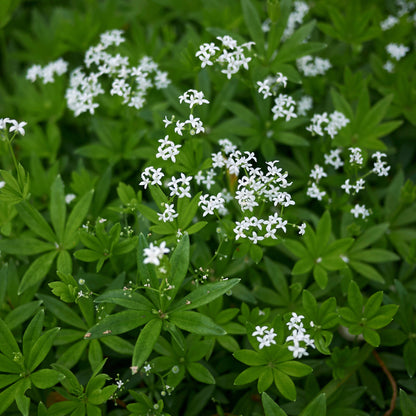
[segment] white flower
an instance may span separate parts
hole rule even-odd
[[[149,247],[144,249],[143,253],[145,257],[144,262],[144,264],[153,264],[157,266],[161,265],[160,264],[160,261],[163,257],[163,255],[169,253],[170,251],[167,247],[166,249],[166,244],[167,243],[163,242],[159,245],[161,246],[156,246],[152,243],[150,243]]]
[[[12,126],[9,127],[9,131],[10,133],[14,131],[17,133],[21,134],[23,137],[25,134],[24,126],[28,125],[27,124],[27,122],[20,122],[20,123],[15,120],[11,120]]]
[[[304,223],[299,226],[298,227],[299,232],[298,233],[299,235],[303,235],[305,234],[306,224],[307,223]]]
[[[66,195],[65,196],[65,200],[66,204],[70,204],[76,197],[76,195],[71,193]]]
[[[252,334],[252,336],[256,336],[258,335],[262,336],[264,335],[264,331],[268,329],[268,327],[267,326],[259,327],[261,326],[257,326],[256,325],[255,330]]]
[[[368,211],[365,206],[366,205],[359,206],[361,205],[357,204],[349,211],[355,216],[353,217],[357,218],[361,215],[363,219],[364,219],[370,215],[369,209]]]
[[[400,44],[391,43],[386,46],[386,49],[389,55],[397,61],[398,61],[404,57],[410,49],[404,45]]]

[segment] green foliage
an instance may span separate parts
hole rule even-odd
[[[0,414],[52,416],[65,415],[209,416],[216,415],[273,416],[415,414],[416,341],[415,297],[416,229],[415,141],[416,93],[413,3],[407,2],[332,0],[309,2],[286,0],[158,1],[71,0],[63,2],[0,1]]]

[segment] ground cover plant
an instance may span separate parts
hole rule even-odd
[[[193,0],[95,0],[45,1],[3,0],[0,4],[0,415],[283,416],[416,415],[416,278],[416,189],[415,182],[416,66],[415,41],[416,1],[387,1]]]

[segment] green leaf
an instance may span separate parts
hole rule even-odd
[[[62,374],[63,374],[64,378],[61,381],[62,385],[67,389],[69,393],[74,395],[77,396],[83,393],[83,388],[78,381],[77,377],[67,368],[65,366],[58,364],[51,364],[51,367]]]
[[[289,250],[291,252],[297,257],[300,258],[306,257],[308,252],[307,251],[304,245],[300,242],[296,240],[286,239],[284,243],[284,244]]]
[[[33,301],[20,305],[14,309],[5,317],[4,321],[8,326],[12,330],[16,328],[16,327],[24,322],[32,316],[38,309],[41,303],[40,301]]]
[[[106,292],[95,299],[95,302],[100,303],[106,303],[115,304],[131,309],[141,311],[150,311],[154,306],[147,298],[140,294],[136,292],[132,292],[121,289],[114,289]]]
[[[115,335],[127,332],[136,328],[146,323],[155,316],[149,311],[126,310],[121,312],[106,316],[88,331],[89,335],[89,339],[99,338],[104,336]]]
[[[233,356],[238,360],[249,366],[256,366],[263,365],[267,364],[267,360],[264,357],[264,356],[255,351],[251,350],[240,350],[233,353]]]
[[[240,279],[231,279],[214,283],[210,283],[202,285],[174,304],[169,312],[169,313],[178,311],[182,311],[191,309],[195,309],[212,301],[230,290],[237,284],[240,282]]]
[[[114,351],[118,353],[124,355],[131,356],[133,355],[134,347],[130,342],[120,337],[116,336],[110,336],[112,337],[107,337],[101,338],[101,342]]]
[[[183,208],[179,209],[179,204],[178,207],[179,216],[178,219],[178,228],[184,231],[194,218],[197,212],[200,195],[202,194],[202,190],[194,196],[189,202],[183,210]],[[180,198],[178,204],[182,201],[189,201],[185,198]]]
[[[185,233],[179,242],[170,259],[171,271],[171,275],[169,279],[169,283],[174,287],[169,292],[169,294],[173,300],[187,274],[189,262],[189,255],[190,249],[189,236]]]
[[[23,201],[16,205],[16,209],[23,220],[30,229],[39,236],[53,243],[57,242],[57,238],[49,225],[40,213],[27,202],[27,201]]]
[[[318,244],[323,248],[326,246],[329,241],[330,236],[332,227],[331,223],[331,219],[329,211],[325,211],[318,224],[316,230],[316,237],[318,241]]]
[[[209,223],[206,221],[200,221],[194,224],[193,224],[185,230],[188,235],[191,235],[196,233],[206,226]]]
[[[5,253],[23,256],[24,255],[33,255],[48,251],[55,249],[55,247],[53,244],[42,241],[35,238],[25,237],[26,238],[8,239],[4,239],[0,240],[0,250]]]
[[[309,272],[314,266],[314,261],[311,257],[307,257],[301,259],[296,262],[292,270],[292,274],[295,275],[304,274]]]
[[[292,377],[303,377],[311,373],[313,369],[309,366],[305,364],[298,361],[287,361],[285,362],[279,363],[276,365],[279,370]]]
[[[149,321],[141,331],[138,338],[134,348],[132,363],[132,366],[136,366],[139,368],[141,368],[143,364],[150,355],[157,340],[160,334],[163,322],[160,318],[156,318]]]
[[[367,342],[371,345],[376,348],[377,347],[380,345],[380,337],[378,333],[374,330],[366,327],[364,327],[362,333],[365,340]]]
[[[242,385],[250,383],[259,378],[262,373],[264,370],[264,366],[258,367],[260,366],[255,366],[257,367],[251,367],[244,370],[243,372],[238,375],[234,381],[234,385]]]
[[[326,397],[325,393],[321,393],[310,402],[302,412],[299,416],[315,416],[317,415],[322,416],[326,416]]]
[[[349,285],[348,292],[348,303],[352,310],[358,314],[361,315],[363,307],[363,297],[359,288],[359,287],[356,282],[352,280]]]
[[[81,249],[76,251],[75,250],[74,257],[77,259],[84,262],[94,262],[98,260],[102,257],[103,257],[103,254],[89,249]]]
[[[19,353],[20,350],[16,341],[13,335],[8,327],[4,321],[0,319],[0,351],[8,357],[13,359],[14,355],[13,353]]]
[[[196,362],[192,362],[186,365],[186,367],[191,376],[196,380],[206,384],[215,384],[215,380],[214,378],[208,369],[201,364]]]
[[[259,393],[263,393],[265,391],[270,387],[273,382],[273,372],[272,368],[268,367],[262,367],[263,371],[259,377],[257,385],[257,388]]]
[[[282,395],[289,400],[294,401],[296,400],[296,389],[294,384],[290,377],[288,376],[284,373],[276,369],[273,369],[274,373],[274,381],[277,388]]]
[[[414,416],[416,413],[416,405],[402,389],[400,389],[400,395],[399,393],[400,401],[400,407],[402,412],[402,416]]]
[[[41,363],[49,352],[52,346],[54,340],[60,328],[52,328],[44,333],[41,337],[37,339],[32,348],[26,361],[26,365],[27,369],[31,372]]]
[[[263,392],[261,396],[263,408],[264,408],[265,416],[287,416],[287,415],[279,405],[273,401],[267,393]]]
[[[221,327],[214,323],[211,318],[200,313],[195,312],[191,311],[178,311],[169,314],[169,321],[178,327],[192,333],[202,335],[225,335],[226,331]]]
[[[252,40],[256,43],[256,47],[260,54],[264,55],[264,35],[261,26],[261,22],[257,10],[254,6],[251,0],[241,0],[241,4],[243,12],[244,19],[246,24]]]
[[[316,282],[321,289],[323,289],[327,286],[328,280],[328,274],[326,270],[319,264],[315,264],[314,268],[313,269],[313,275]]]
[[[53,261],[58,253],[58,251],[52,251],[41,256],[35,259],[32,264],[28,268],[23,276],[18,289],[18,294],[20,295],[28,289],[40,283],[48,273],[52,265]]]
[[[71,274],[72,272],[72,260],[71,256],[68,251],[64,250],[60,250],[58,255],[57,262],[57,271],[61,272],[62,273]]]
[[[386,262],[397,261],[401,258],[394,253],[388,250],[380,249],[371,249],[367,250],[362,250],[358,252],[354,252],[350,259],[357,260],[372,263],[377,263]]]
[[[349,120],[353,120],[354,116],[353,111],[351,107],[344,97],[337,92],[336,90],[332,89],[331,88],[330,94],[331,92],[331,97],[335,108],[338,112],[339,111],[345,115]]]
[[[159,224],[160,222],[157,212],[149,207],[143,204],[139,204],[137,207],[138,211],[147,219],[153,223],[155,224]]]
[[[399,307],[399,305],[398,305],[388,304],[390,305],[385,305],[381,307],[378,311],[376,316],[372,318],[367,321],[367,326],[374,329],[378,329],[383,327],[387,325],[391,322]]]
[[[30,378],[34,386],[41,389],[46,389],[50,388],[59,382],[60,382],[64,375],[55,370],[49,369],[42,369],[32,374],[31,373]]]
[[[42,331],[44,319],[45,314],[43,308],[36,313],[27,327],[23,335],[23,356],[28,356],[31,349],[34,343],[40,336]]]
[[[349,263],[350,267],[363,276],[370,280],[372,280],[379,283],[385,283],[385,280],[375,268],[364,263],[350,259]]]
[[[317,303],[316,299],[315,298],[309,291],[305,289],[302,294],[302,304],[305,310],[305,311],[310,318],[314,320],[317,315],[318,310]]]
[[[263,256],[263,250],[260,246],[253,244],[250,247],[250,256],[255,263],[258,264],[261,260]]]
[[[70,214],[65,228],[64,247],[67,249],[73,248],[77,242],[77,232],[79,228],[83,222],[87,214],[92,200],[93,194],[93,189],[82,196],[76,204]]]
[[[58,242],[62,242],[63,240],[66,216],[66,205],[65,200],[64,185],[59,174],[54,181],[51,187],[50,212],[51,217],[51,221],[55,230],[56,234],[58,238]]]
[[[14,402],[16,395],[19,389],[21,388],[21,383],[25,380],[21,380],[17,382],[16,382],[0,393],[0,414],[5,414],[5,412],[10,405]]]
[[[48,311],[57,317],[61,321],[71,326],[85,330],[88,328],[85,323],[73,309],[64,303],[52,297],[47,295],[39,294],[37,297],[43,301]]]
[[[385,235],[387,230],[389,227],[389,223],[383,223],[372,227],[367,230],[360,236],[356,240],[352,248],[351,247],[351,252],[355,252],[360,251],[378,240]]]
[[[383,293],[384,292],[381,291],[374,293],[366,302],[364,311],[363,316],[367,318],[368,319],[370,319],[376,315],[380,308],[383,298]]]

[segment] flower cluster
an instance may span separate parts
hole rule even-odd
[[[170,253],[170,249],[166,247],[166,243],[162,242],[159,247],[157,246],[152,243],[149,244],[149,247],[144,249],[143,253],[145,257],[144,262],[144,264],[153,264],[157,266],[161,265],[160,264],[160,260],[163,258],[164,254]]]
[[[259,343],[258,348],[261,349],[264,347],[268,347],[272,344],[276,344],[276,341],[273,339],[278,335],[275,333],[273,328],[269,329],[268,326],[256,326],[254,331],[253,331],[251,335],[256,338],[256,339]]]
[[[227,139],[223,139],[219,141],[222,151],[212,154],[212,167],[208,172],[207,178],[203,176],[201,171],[197,174],[199,182],[205,183],[208,189],[215,183],[212,178],[219,177],[215,170],[219,168],[224,170],[226,174],[236,177],[236,189],[234,196],[223,191],[215,195],[204,194],[200,198],[200,205],[204,212],[204,216],[213,214],[216,209],[221,216],[228,212],[224,204],[234,199],[244,216],[241,221],[236,221],[234,231],[236,240],[247,238],[254,244],[266,238],[277,239],[276,233],[280,228],[284,233],[288,232],[285,226],[289,223],[281,217],[283,208],[295,205],[290,194],[284,190],[293,184],[287,180],[288,173],[277,167],[278,160],[266,162],[267,172],[264,172],[252,163],[257,161],[254,153],[248,152],[242,154],[232,142]],[[254,208],[268,203],[273,209],[280,208],[280,216],[276,211],[265,218],[257,218],[254,214],[247,215],[247,213],[254,213]],[[302,235],[304,229],[298,227]]]
[[[250,51],[254,42],[249,42],[239,45],[236,40],[226,34],[224,37],[218,36],[217,39],[222,43],[222,50],[212,42],[210,43],[205,43],[201,45],[195,55],[200,59],[202,69],[206,66],[212,66],[216,62],[223,66],[227,67],[220,71],[227,75],[228,80],[229,79],[243,67],[244,69],[248,70],[248,64],[251,60],[251,57],[244,56],[245,50]]]
[[[303,116],[305,116],[309,110],[311,110],[313,106],[313,101],[312,97],[305,95],[304,94],[297,102],[297,109],[298,115]]]
[[[161,159],[166,160],[170,159],[172,162],[176,163],[176,158],[175,156],[179,154],[179,149],[182,145],[175,145],[175,143],[174,142],[169,140],[169,136],[167,134],[164,139],[159,139],[161,140],[157,141],[161,143],[159,147],[158,148],[158,153],[156,154],[156,158],[163,158]]]
[[[314,77],[318,75],[324,75],[327,70],[331,68],[331,64],[329,60],[318,57],[313,58],[312,56],[309,55],[302,57],[297,60],[297,66],[300,71],[307,77]]]
[[[396,25],[399,21],[399,19],[395,16],[389,15],[386,19],[381,22],[380,21],[380,26],[383,31],[389,30],[390,29]]]
[[[365,188],[365,177],[373,173],[379,176],[388,176],[389,169],[391,168],[383,158],[387,155],[378,151],[372,154],[371,159],[375,159],[372,169],[359,177],[354,181],[350,178],[346,178],[341,188],[347,195],[355,195]],[[327,193],[318,188],[319,180],[328,176],[322,167],[316,164],[311,171],[309,176],[314,180],[307,190],[307,195],[320,201]],[[341,158],[342,148],[330,150],[329,154],[324,154],[324,163],[331,166],[336,170],[344,166],[345,162]],[[356,147],[351,147],[347,149],[348,151],[348,163],[350,167],[360,168],[364,168],[364,157],[360,148]],[[360,205],[356,204],[350,211],[356,219],[361,215],[363,219],[370,215],[370,211],[366,209],[365,205]]]
[[[391,57],[397,61],[398,61],[404,57],[410,49],[404,45],[401,44],[391,43],[386,46],[386,50]]]
[[[292,118],[298,117],[294,110],[295,110],[296,101],[290,96],[286,94],[279,94],[274,100],[274,106],[272,107],[273,119],[274,120],[281,118],[285,118],[285,121],[289,121]],[[276,96],[278,89],[281,85],[285,88],[287,84],[287,77],[279,72],[274,76],[270,76],[262,81],[257,81],[258,88],[258,92],[262,94],[264,99],[268,98],[270,96]]]
[[[263,94],[263,98],[265,99],[270,96],[275,95],[280,84],[282,84],[285,88],[287,84],[287,77],[282,74],[283,73],[278,72],[275,76],[270,76],[263,80],[265,81],[259,81],[257,82],[258,88],[258,92]]]
[[[105,75],[112,80],[110,94],[119,96],[123,98],[123,104],[139,109],[143,107],[147,92],[150,88],[162,89],[167,87],[170,83],[166,73],[159,70],[157,65],[151,58],[146,56],[142,58],[137,66],[129,66],[129,58],[119,54],[113,55],[106,50],[113,46],[118,46],[125,41],[122,30],[111,30],[100,35],[100,43],[89,48],[85,54],[84,62],[87,69],[96,68],[88,74],[80,67],[74,70],[70,76],[69,87],[66,92],[67,105],[77,116],[85,112],[94,113],[99,104],[93,98],[105,93],[99,78]]]
[[[320,136],[324,136],[324,131],[329,134],[332,139],[338,134],[339,130],[347,125],[351,121],[346,118],[344,114],[338,111],[334,111],[334,112],[328,115],[325,111],[323,114],[315,114],[311,120],[311,124],[305,129],[312,133]]]
[[[302,24],[305,16],[309,11],[309,7],[306,2],[300,1],[294,1],[293,5],[294,11],[290,13],[287,23],[287,25],[283,33],[282,38],[284,40],[288,39],[294,32],[297,26]]]
[[[175,218],[179,217],[178,216],[178,212],[177,214],[175,210],[173,204],[170,204],[164,203],[165,209],[164,213],[158,214],[158,218],[160,221],[167,222],[173,222]]]
[[[363,219],[364,219],[370,215],[370,211],[366,209],[365,205],[359,206],[361,205],[357,204],[350,210],[350,213],[354,215],[354,218],[358,218],[361,214],[362,218]]]
[[[27,122],[23,121],[24,122],[19,122],[16,120],[8,118],[1,118],[0,121],[0,130],[8,130],[9,133],[19,134],[23,136],[25,135],[25,131],[24,128],[27,124]],[[9,128],[7,125],[10,124]]]
[[[295,109],[296,101],[290,96],[286,94],[279,94],[279,96],[275,98],[274,102],[274,106],[272,107],[273,119],[274,121],[280,118],[284,118],[287,122],[292,118],[297,118],[297,114],[295,113]]]
[[[34,65],[28,69],[26,79],[30,80],[33,84],[38,78],[42,79],[43,84],[52,83],[55,81],[54,76],[57,75],[62,75],[66,73],[68,69],[68,63],[61,58],[50,63],[43,67],[40,65]]]
[[[188,128],[191,135],[193,135],[205,132],[205,129],[202,122],[199,117],[194,117],[191,112],[188,119],[184,121],[177,120],[174,129],[175,133],[181,136],[183,135],[183,130]],[[192,112],[193,105],[198,105],[209,104],[208,100],[204,98],[204,92],[192,89],[188,89],[183,95],[179,96],[179,102],[188,104]],[[174,115],[169,120],[165,115],[165,119],[163,121],[166,129],[170,124],[173,124],[174,118]]]
[[[307,347],[315,348],[314,341],[310,336],[310,334],[307,334],[302,321],[305,317],[302,315],[298,315],[292,311],[292,316],[289,322],[287,322],[288,329],[292,331],[291,335],[286,338],[286,342],[293,342],[293,345],[288,345],[288,350],[292,352],[294,358],[302,358],[302,356],[308,356]],[[310,322],[310,326],[313,327],[313,322]]]

